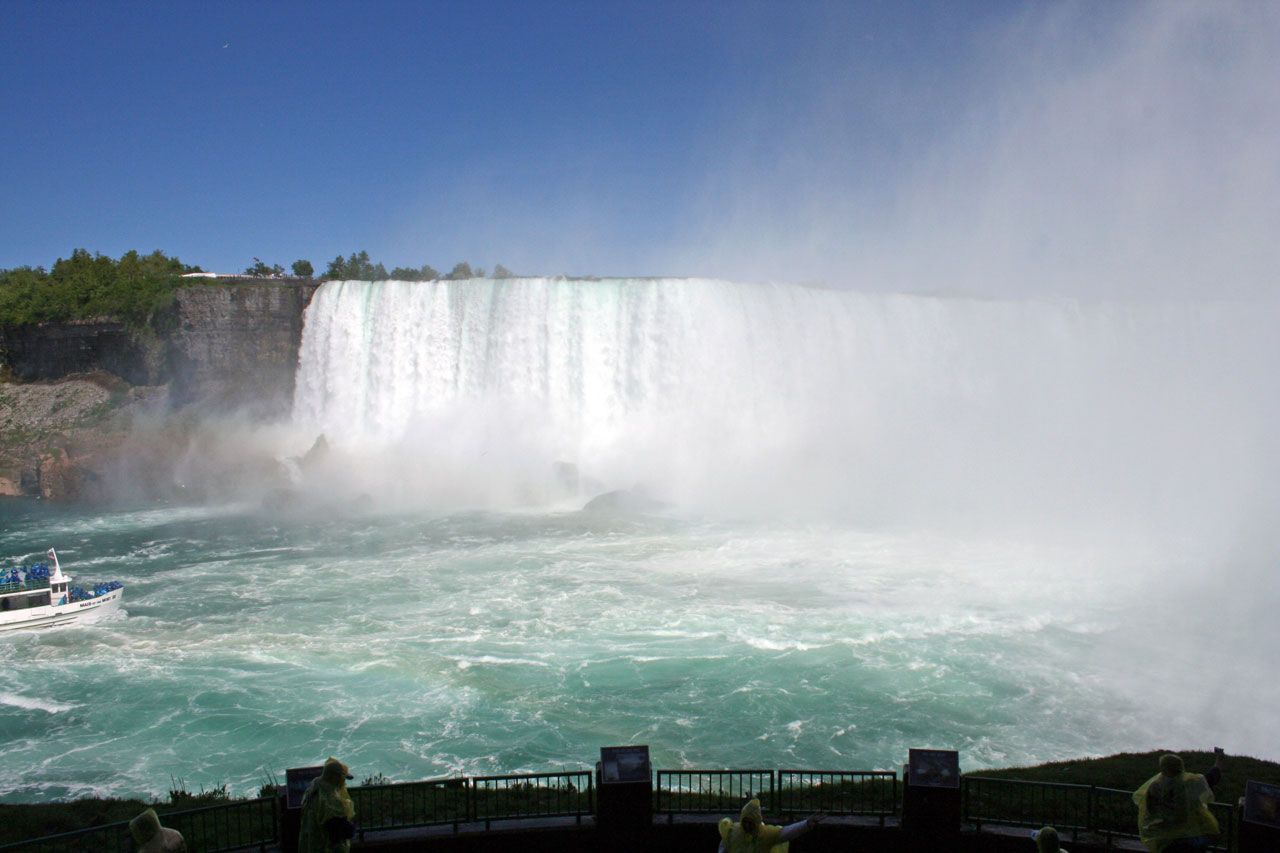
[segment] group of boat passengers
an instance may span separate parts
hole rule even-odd
[[[1205,850],[1220,831],[1217,822],[1207,806],[1213,799],[1212,789],[1221,778],[1224,756],[1219,749],[1213,766],[1205,775],[1187,772],[1180,756],[1167,754],[1160,759],[1159,770],[1132,795],[1138,810],[1139,837],[1150,853],[1192,853]],[[348,853],[355,831],[355,809],[345,783],[352,777],[344,763],[330,756],[303,796],[298,853]],[[719,823],[719,853],[787,853],[789,842],[816,828],[824,817],[818,814],[784,827],[765,823],[759,799],[751,798],[742,808],[737,821],[725,817]],[[161,826],[155,812],[149,808],[129,824],[141,853],[185,853],[186,846],[179,832]],[[1059,833],[1051,826],[1030,834],[1038,853],[1067,853],[1059,845]]]
[[[17,589],[28,586],[33,589],[47,585],[50,578],[50,571],[47,564],[41,563],[23,569],[12,568],[6,573],[0,572],[0,589]],[[94,583],[92,590],[87,590],[77,585],[70,586],[67,591],[66,600],[59,603],[73,602],[85,600],[103,595],[113,590],[123,588],[120,581]]]

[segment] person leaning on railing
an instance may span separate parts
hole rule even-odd
[[[1207,849],[1211,839],[1220,833],[1219,824],[1207,807],[1214,797],[1211,789],[1220,780],[1224,757],[1218,749],[1214,766],[1204,775],[1186,772],[1182,758],[1172,754],[1163,755],[1159,761],[1160,772],[1143,784],[1132,796],[1139,809],[1138,822],[1140,839],[1151,853],[1189,853]]]
[[[764,823],[759,799],[752,798],[741,810],[739,821],[735,823],[728,818],[721,819],[718,826],[720,835],[719,853],[787,853],[789,842],[814,828],[824,816],[816,815],[784,827],[769,825]]]
[[[148,808],[129,822],[130,833],[139,846],[138,853],[186,853],[187,848],[183,836],[176,830],[162,826],[154,809]]]

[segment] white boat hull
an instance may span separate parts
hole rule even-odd
[[[5,612],[0,612],[0,631],[18,629],[51,627],[59,625],[88,620],[118,609],[121,602],[123,589],[116,589],[96,597],[59,605],[49,605]]]

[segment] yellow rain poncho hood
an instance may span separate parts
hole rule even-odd
[[[1220,830],[1216,819],[1207,807],[1214,797],[1203,776],[1183,771],[1180,758],[1174,762],[1175,756],[1165,756],[1161,761],[1162,768],[1179,771],[1173,774],[1161,772],[1145,782],[1132,796],[1139,810],[1138,822],[1140,839],[1151,853],[1158,853],[1178,839],[1218,835]]]
[[[1047,826],[1039,830],[1035,835],[1038,853],[1060,853],[1061,849],[1059,845],[1060,841],[1058,833],[1054,827]]]
[[[720,835],[725,844],[726,853],[788,853],[789,843],[780,843],[782,827],[764,824],[759,799],[752,799],[742,808],[738,822],[733,822],[728,818],[721,819],[718,826]],[[748,825],[745,829],[743,823]]]
[[[183,853],[186,849],[185,841],[180,833],[173,829],[162,827],[155,809],[148,808],[130,821],[129,827],[132,836],[139,847],[139,853]]]
[[[346,781],[350,777],[347,766],[331,756],[324,764],[321,776],[312,781],[303,797],[298,851],[302,853],[346,853],[350,848],[350,838],[334,839],[326,826],[331,820],[350,821],[354,816],[354,806],[347,790]]]

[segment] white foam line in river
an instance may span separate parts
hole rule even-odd
[[[7,693],[0,693],[0,704],[23,709],[44,711],[50,714],[56,714],[71,710],[80,706],[73,703],[64,703]]]

